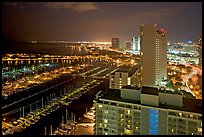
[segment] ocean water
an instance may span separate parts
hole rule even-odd
[[[1,51],[3,54],[14,53],[26,53],[41,54],[45,54],[62,55],[85,55],[87,53],[84,47],[79,45],[74,45],[63,43],[12,43],[8,44],[3,44],[1,50]]]

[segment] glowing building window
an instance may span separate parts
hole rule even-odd
[[[102,108],[102,105],[98,105],[99,108]]]
[[[128,85],[131,85],[131,78],[128,78]]]
[[[125,134],[127,135],[131,135],[132,133],[132,131],[128,129],[124,129]]]
[[[149,126],[150,124],[149,133],[151,135],[157,135],[158,133],[158,110],[153,109],[149,109]]]
[[[202,132],[202,128],[198,128],[198,132]]]
[[[127,110],[127,113],[130,114],[130,110]]]
[[[100,123],[99,125],[100,129],[102,127],[102,123]]]
[[[104,119],[104,123],[108,123],[108,120],[106,119]]]

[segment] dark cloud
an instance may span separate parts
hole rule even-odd
[[[112,37],[118,36],[123,40],[131,40],[132,36],[139,36],[139,28],[141,24],[157,24],[159,28],[163,28],[167,30],[168,40],[181,41],[196,37],[202,33],[202,4],[197,2],[182,2],[178,3],[166,2],[144,2],[146,3],[138,2],[87,2],[17,2],[9,3],[3,3],[2,17],[3,35],[14,39],[27,40],[73,40],[79,41],[83,40],[88,41],[110,41]],[[24,11],[18,7],[24,7]]]
[[[96,5],[92,2],[46,2],[48,3],[44,3],[44,6],[57,9],[66,8],[74,10],[72,11],[81,12],[85,12],[89,11],[96,10],[98,9]]]

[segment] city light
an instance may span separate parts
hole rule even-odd
[[[134,3],[128,2],[124,3],[88,2],[44,2],[38,3],[2,2],[2,10],[2,32],[3,36],[2,47],[2,135],[13,135],[26,136],[30,133],[34,135],[129,135],[202,135],[202,9],[202,3],[178,3],[172,2],[166,3]],[[180,14],[171,14],[176,9]],[[196,16],[189,16],[189,13],[196,13]],[[182,5],[187,6],[182,9]]]

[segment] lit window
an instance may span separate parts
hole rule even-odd
[[[105,121],[103,122],[108,123],[108,120],[106,119],[103,120]]]
[[[129,129],[130,129],[130,125],[127,125]]]
[[[104,124],[105,129],[107,126],[107,124]]]
[[[123,115],[124,114],[120,114],[121,118]]]
[[[108,135],[107,131],[106,133],[105,131],[105,135]]]
[[[102,108],[102,105],[98,105],[99,108]]]
[[[182,113],[179,113],[179,116],[182,117]]]
[[[140,127],[136,127],[136,130],[140,129],[138,128]]]
[[[128,78],[128,85],[131,85],[131,78]]]
[[[130,110],[127,110],[127,113],[130,114]]]
[[[131,135],[132,133],[131,134],[132,131],[128,129],[124,129],[125,134],[127,135]]]
[[[174,129],[170,130],[173,132],[174,132]]]
[[[198,132],[202,132],[202,128],[198,128]]]
[[[102,123],[100,123],[99,125],[100,129],[102,127]]]

